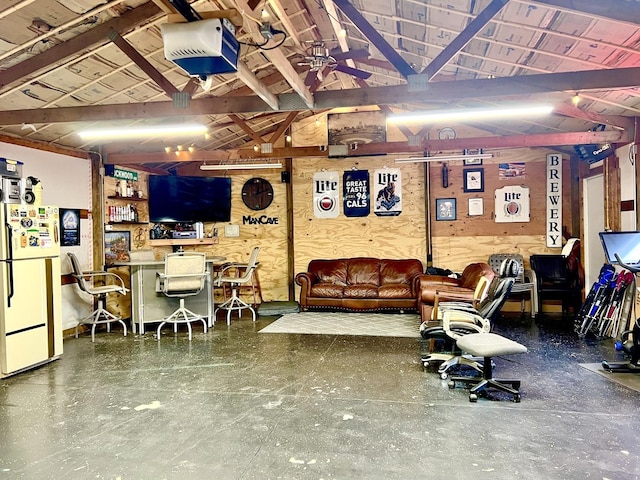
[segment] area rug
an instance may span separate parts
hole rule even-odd
[[[327,312],[303,312],[284,315],[260,331],[260,333],[283,333],[306,334],[339,335],[355,335],[401,337],[420,338],[419,330],[420,318],[417,314],[358,313]]]
[[[600,363],[579,363],[580,366],[604,377],[613,382],[615,382],[625,386],[635,391],[640,392],[640,373],[613,373],[605,371],[602,367]]]

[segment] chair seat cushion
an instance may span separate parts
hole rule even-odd
[[[527,348],[523,345],[497,334],[489,333],[478,333],[465,335],[457,339],[457,344],[460,349],[472,355],[482,357],[490,357],[527,352]]]

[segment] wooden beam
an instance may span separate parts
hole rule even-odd
[[[489,4],[441,51],[421,73],[431,79],[446,66],[447,63],[451,60],[476,36],[503,7],[509,0],[494,0]]]
[[[319,110],[343,107],[356,107],[376,105],[397,105],[405,103],[415,104],[441,102],[471,98],[507,97],[517,95],[530,95],[561,91],[573,92],[594,89],[635,87],[640,84],[640,67],[610,69],[530,75],[499,78],[466,80],[430,83],[427,90],[417,93],[409,90],[408,85],[348,89],[335,91],[319,91],[315,93],[315,108]],[[164,117],[261,112],[272,111],[261,98],[254,96],[229,96],[224,97],[192,99],[188,108],[175,109],[172,102],[145,102],[132,104],[99,105],[83,107],[65,107],[38,109],[6,110],[0,116],[0,125],[20,125],[24,123],[34,124]],[[285,94],[279,96],[280,111],[300,110],[300,103],[285,99],[297,94]]]
[[[12,83],[18,80],[24,81],[26,77],[42,71],[48,69],[66,59],[71,57],[96,45],[106,43],[110,31],[124,33],[141,24],[148,22],[162,14],[161,10],[152,2],[150,1],[121,15],[105,22],[94,28],[78,35],[65,42],[55,45],[43,52],[0,72],[0,89],[3,89]]]
[[[237,75],[239,80],[240,80],[255,93],[273,110],[278,110],[279,106],[278,97],[269,91],[268,87],[260,80],[254,74],[242,61],[239,61],[237,65]]]
[[[562,103],[554,106],[554,114],[557,114],[589,121],[598,124],[604,124],[612,127],[626,130],[630,130],[634,128],[634,118],[629,117],[606,115],[602,115],[584,111],[568,103]]]
[[[172,98],[174,93],[178,93],[181,91],[176,87],[159,71],[126,40],[117,32],[112,30],[109,34],[109,39],[131,60],[165,92],[169,98]]]
[[[460,151],[465,148],[502,149],[509,148],[536,147],[571,146],[579,144],[604,143],[628,143],[633,141],[633,132],[611,131],[602,132],[577,132],[573,133],[479,137],[448,140],[430,140],[416,146],[409,146],[407,142],[394,142],[359,144],[356,152],[358,156],[396,154],[423,154],[425,150],[432,152]],[[185,151],[179,152],[180,155],[160,153],[112,153],[105,160],[105,164],[134,165],[173,162],[216,161],[230,161],[246,159],[261,159],[319,157],[328,157],[328,150],[322,146],[311,146],[274,148],[272,154],[263,154],[251,148],[241,149],[191,152]]]
[[[241,128],[248,135],[258,144],[265,143],[265,140],[260,136],[241,118],[234,114],[229,114],[229,118]]]
[[[270,138],[269,141],[272,144],[276,142],[289,127],[295,119],[299,112],[298,111],[294,111],[289,113],[286,119],[282,122],[280,124],[277,129]]]
[[[291,64],[289,60],[281,49],[277,48],[269,50],[264,49],[260,52],[272,63],[275,68],[279,70],[285,80],[292,88],[308,108],[314,108],[314,99],[311,93]],[[260,34],[257,23],[253,22],[247,22],[245,28],[251,35],[255,42],[264,42],[264,37]],[[247,15],[251,16],[253,13],[246,0],[236,0],[236,6]]]
[[[334,0],[335,5],[349,18],[360,31],[380,52],[395,67],[398,72],[406,78],[416,73],[409,63],[398,53],[397,49],[390,45],[387,41],[366,19],[348,0]]]
[[[86,151],[63,147],[40,141],[19,137],[15,137],[0,133],[0,143],[4,143],[16,145],[68,156],[79,158],[90,159],[90,154]]]

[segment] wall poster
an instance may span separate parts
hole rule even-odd
[[[59,214],[61,221],[61,246],[80,246],[80,209],[72,209],[60,208]]]
[[[314,173],[313,182],[313,191],[314,213],[317,218],[335,218],[340,214],[339,197],[339,173],[336,171],[323,171]]]
[[[386,141],[386,116],[384,112],[380,111],[373,111],[369,112],[359,112],[328,114],[327,118],[328,128],[328,145],[348,145],[357,146],[357,144],[378,143],[382,143]]]
[[[374,171],[373,188],[373,192],[375,197],[374,212],[377,216],[395,216],[400,215],[402,208],[402,182],[400,169],[396,168],[382,168]]]
[[[369,171],[352,170],[350,171],[345,171],[343,175],[343,195],[344,213],[346,217],[364,217],[369,215],[370,211],[370,190]]]
[[[513,185],[515,186],[506,186],[495,190],[495,223],[501,223],[530,222],[530,196],[528,187]]]

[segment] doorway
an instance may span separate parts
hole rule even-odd
[[[601,174],[583,179],[583,201],[584,223],[584,254],[585,286],[587,293],[597,279],[601,268],[606,261],[603,249],[598,234],[605,229],[604,200],[604,175]]]

